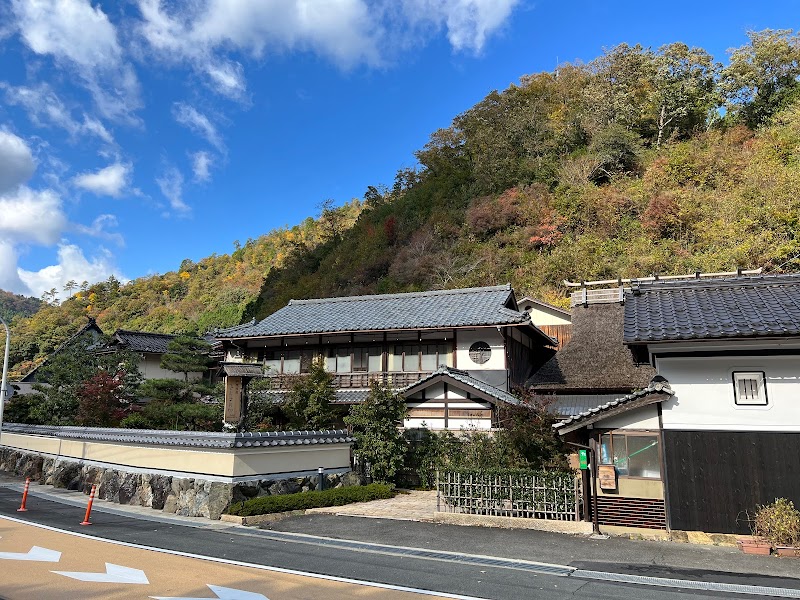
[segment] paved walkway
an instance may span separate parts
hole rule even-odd
[[[436,491],[410,491],[400,493],[393,498],[389,499],[357,503],[343,506],[308,509],[307,513],[325,514],[379,518],[398,520],[425,521],[433,521],[436,510]]]

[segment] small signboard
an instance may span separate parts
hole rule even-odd
[[[588,451],[585,449],[581,449],[578,451],[579,461],[579,467],[582,471],[588,469]]]
[[[616,473],[614,465],[600,465],[598,468],[598,478],[600,489],[607,490],[613,490],[617,489]]]

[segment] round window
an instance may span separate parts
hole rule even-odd
[[[479,341],[472,344],[469,349],[469,356],[472,361],[477,364],[484,364],[490,359],[491,353],[491,347],[485,342]]]

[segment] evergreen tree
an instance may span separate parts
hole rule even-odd
[[[351,427],[356,439],[354,451],[357,456],[370,465],[373,479],[379,482],[391,481],[402,466],[406,449],[406,442],[398,427],[402,424],[407,412],[405,400],[385,385],[373,382],[368,398],[363,403],[352,405],[349,413],[344,422]]]
[[[185,382],[188,383],[188,374],[198,372],[204,373],[208,369],[209,361],[210,344],[201,339],[189,336],[177,336],[170,341],[167,347],[167,352],[162,357],[160,363],[161,368],[184,374]]]
[[[324,359],[318,357],[313,360],[308,373],[300,376],[289,394],[284,407],[289,417],[289,426],[298,429],[321,430],[334,428],[340,413],[340,408],[333,404],[336,396],[333,384],[333,375],[325,370]]]

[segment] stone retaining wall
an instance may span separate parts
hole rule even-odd
[[[271,479],[234,483],[215,482],[197,478],[184,478],[155,473],[137,473],[85,464],[74,460],[58,459],[7,448],[0,448],[0,469],[45,485],[81,491],[88,495],[92,485],[97,484],[97,497],[114,503],[145,506],[168,513],[194,517],[203,517],[218,520],[231,503],[262,496],[287,494],[317,489],[318,475],[285,479]],[[325,489],[360,484],[357,476],[352,471],[347,473],[326,475]]]

